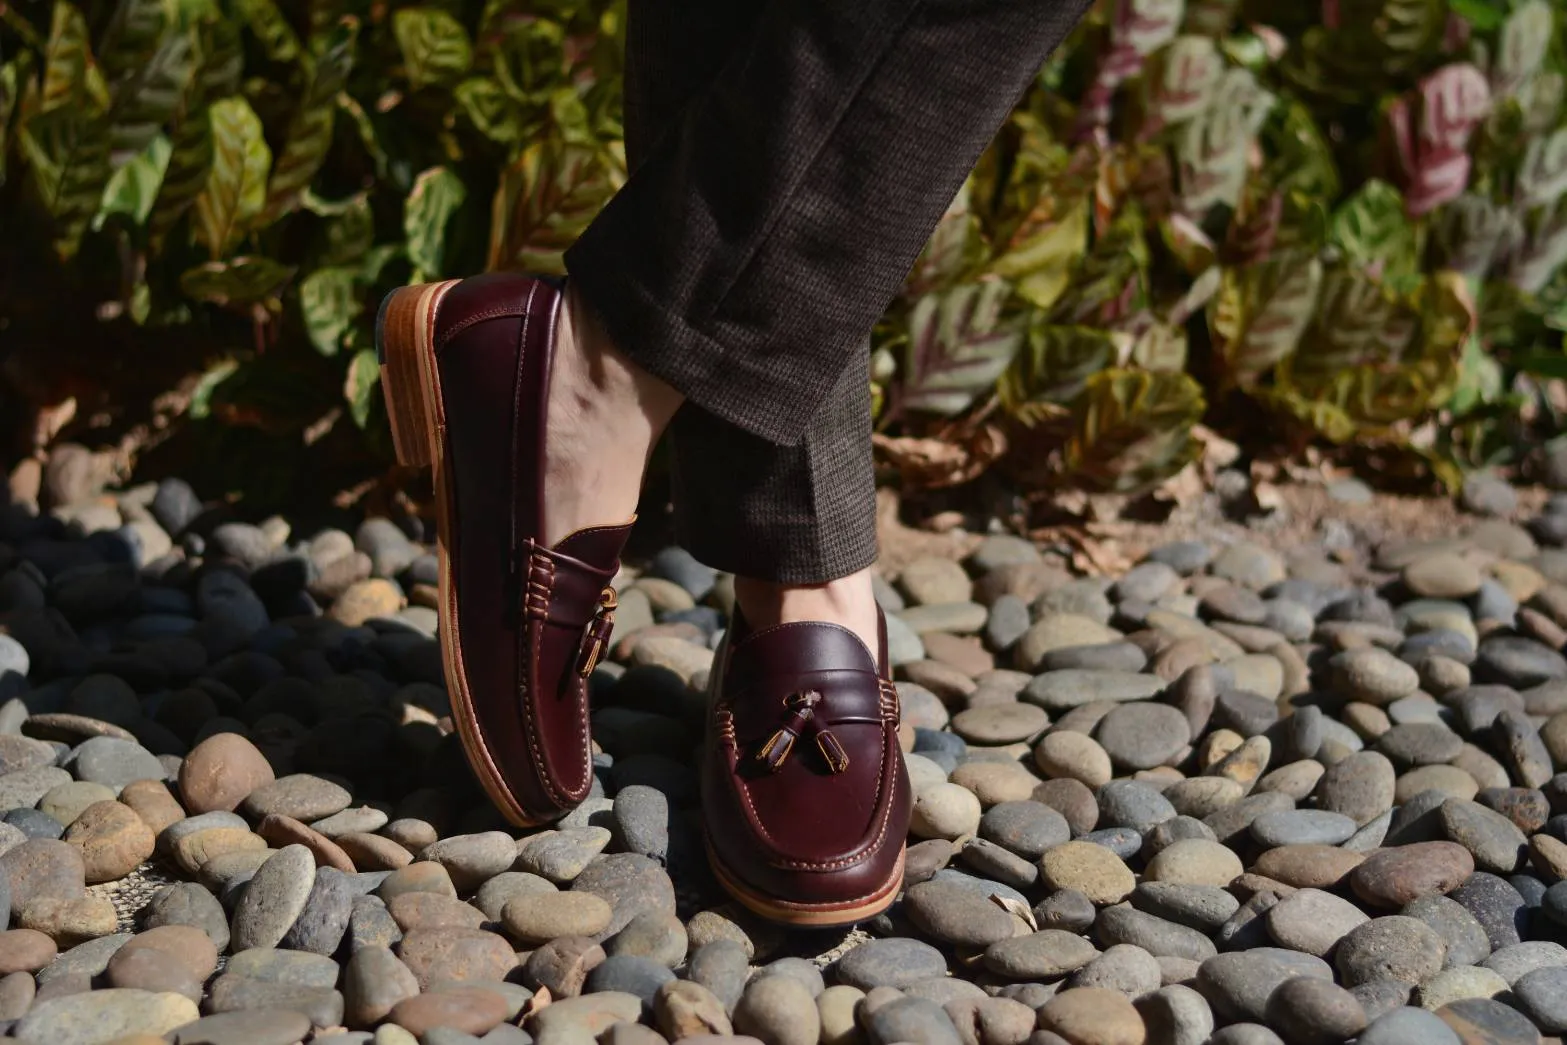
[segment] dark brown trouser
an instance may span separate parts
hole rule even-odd
[[[677,537],[699,559],[746,576],[797,584],[837,579],[873,562],[876,552],[866,344],[874,323],[894,296],[947,205],[1047,56],[1070,29],[1090,0],[630,0],[626,86],[628,182],[566,255],[568,270],[624,352],[688,397],[673,424]]]

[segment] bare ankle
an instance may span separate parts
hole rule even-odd
[[[803,621],[820,621],[842,625],[855,633],[874,654],[879,643],[879,622],[869,568],[843,578],[816,585],[790,585],[736,576],[735,585],[736,599],[749,624],[756,628]]]
[[[643,477],[653,447],[683,401],[681,393],[641,368],[616,347],[608,333],[572,285],[568,287],[564,311],[560,321],[547,405],[545,541],[552,544],[582,527],[623,522],[634,514]]]

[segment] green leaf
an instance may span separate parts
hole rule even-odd
[[[205,186],[194,202],[198,236],[214,260],[223,257],[247,234],[264,205],[266,182],[271,159],[259,119],[244,98],[232,97],[214,102],[209,108],[211,131],[211,164]]]
[[[42,90],[36,99],[37,111],[27,122],[20,140],[21,152],[28,161],[44,209],[54,220],[54,245],[57,255],[64,261],[74,257],[89,222],[98,209],[111,172],[106,117],[107,91],[88,44],[86,23],[79,9],[61,0],[53,7],[50,38],[46,47]]]
[[[86,21],[78,8],[64,0],[56,0],[52,13],[51,32],[45,51],[45,63],[41,95],[38,100],[38,113],[45,114],[64,108],[78,109],[89,107],[101,110],[107,107],[108,93],[101,73],[91,51]]]
[[[1127,493],[1142,490],[1172,475],[1197,458],[1200,448],[1191,435],[1192,428],[1201,418],[1206,407],[1201,387],[1189,375],[1113,369],[1092,374],[1072,408],[1072,430],[1062,454],[1067,474],[1090,489]]]
[[[1415,231],[1405,214],[1403,197],[1394,187],[1383,181],[1371,179],[1333,213],[1329,228],[1329,242],[1353,262],[1366,269],[1374,269],[1386,275],[1411,273],[1417,266]]]
[[[1070,284],[1074,265],[1080,260],[1085,249],[1088,230],[1088,204],[1084,202],[1067,209],[1060,219],[1026,239],[1013,242],[1009,249],[992,262],[988,270],[992,274],[1014,281],[1020,297],[1039,308],[1047,309],[1054,305]]]
[[[32,170],[44,207],[55,221],[55,252],[64,261],[75,256],[90,219],[97,211],[111,173],[105,120],[102,113],[65,108],[37,116],[29,122],[22,137],[23,152]]]
[[[437,7],[411,7],[398,10],[393,17],[393,30],[402,53],[407,79],[414,90],[454,82],[467,72],[472,62],[472,48],[466,30],[452,15]]]
[[[963,411],[981,395],[990,391],[1017,351],[1024,334],[1019,320],[1003,318],[1003,310],[1012,292],[1010,285],[996,280],[964,284],[920,298],[911,309],[908,325],[908,345],[901,388],[895,401],[901,409],[954,417]]]
[[[139,152],[158,135],[176,114],[195,69],[194,40],[192,34],[177,31],[169,34],[143,63],[114,85],[109,113],[111,144],[115,163],[124,162]]]
[[[1447,6],[1454,14],[1465,19],[1476,30],[1483,32],[1494,30],[1502,24],[1507,12],[1507,5],[1499,0],[1447,0]]]
[[[183,292],[193,299],[221,306],[245,310],[247,306],[264,303],[269,305],[295,273],[295,268],[261,256],[241,256],[225,262],[210,262],[187,270],[180,276],[180,285]]]
[[[192,391],[188,415],[195,420],[201,420],[210,416],[213,395],[220,385],[233,375],[240,365],[236,360],[226,359],[206,371],[200,378]]]
[[[1036,324],[1028,332],[1027,342],[999,383],[998,390],[1002,406],[1015,415],[1027,405],[1040,401],[1067,404],[1080,394],[1093,374],[1119,364],[1132,338],[1122,333],[1088,327]]]
[[[454,90],[454,97],[468,119],[481,134],[498,143],[509,144],[519,141],[523,133],[521,115],[514,101],[495,80],[484,77],[471,77],[460,82]]]
[[[1452,396],[1444,406],[1456,417],[1462,417],[1482,405],[1497,401],[1505,393],[1505,380],[1502,368],[1482,347],[1479,338],[1472,336],[1466,340],[1460,363],[1458,379]],[[1567,366],[1563,366],[1563,376],[1567,376]],[[1526,362],[1521,368],[1527,370]],[[1566,364],[1567,357],[1561,357]]]
[[[1245,388],[1294,351],[1315,309],[1322,276],[1322,265],[1318,259],[1302,252],[1289,252],[1240,269],[1225,269],[1218,292],[1208,308],[1208,321],[1216,353],[1223,362],[1225,383]]]
[[[161,135],[152,140],[144,149],[115,171],[107,184],[99,211],[93,220],[93,229],[100,228],[107,217],[113,214],[123,214],[138,226],[147,220],[158,194],[171,153],[169,140]]]
[[[274,0],[236,0],[236,6],[242,19],[259,42],[267,56],[275,62],[291,63],[299,58],[301,49],[297,34],[284,16]]]
[[[302,280],[299,286],[299,300],[301,313],[309,338],[318,352],[329,357],[337,354],[343,337],[363,310],[364,301],[356,286],[356,271],[350,268],[333,266],[316,270]]]
[[[267,189],[265,212],[268,223],[296,207],[300,194],[308,187],[323,163],[331,144],[336,110],[336,97],[344,88],[353,65],[358,23],[350,20],[332,30],[317,43],[310,65],[309,79],[291,119]]]
[[[350,415],[358,428],[363,429],[367,427],[379,383],[379,366],[376,351],[372,348],[358,350],[350,362],[345,379],[343,394],[349,408]]]
[[[466,198],[466,189],[458,176],[446,167],[434,167],[419,173],[405,204],[404,227],[408,255],[414,269],[413,282],[420,282],[438,278],[443,273],[447,224]]]
[[[532,143],[502,172],[494,201],[488,268],[516,268],[548,274],[564,272],[562,255],[599,212],[625,178],[623,157],[608,149],[572,145],[552,137]]]

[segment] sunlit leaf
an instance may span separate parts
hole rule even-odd
[[[343,337],[363,310],[363,297],[356,288],[356,270],[344,267],[323,267],[309,274],[299,284],[300,310],[308,336],[317,351],[326,356],[336,356]]]
[[[350,415],[357,426],[363,430],[368,424],[375,396],[379,394],[379,366],[375,349],[361,349],[351,359],[346,375],[343,394],[349,408]]]
[[[1041,401],[1066,404],[1079,394],[1094,373],[1120,364],[1132,341],[1129,335],[1084,327],[1039,324],[1029,330],[1027,341],[998,385],[1001,402],[1010,412],[1017,413],[1027,404]]]
[[[1020,242],[1015,240],[1007,251],[991,262],[988,272],[1016,282],[1018,295],[1039,308],[1049,308],[1058,300],[1069,284],[1073,266],[1082,256],[1086,243],[1088,227],[1088,208],[1086,202],[1063,209],[1059,220]]]
[[[964,284],[920,298],[910,310],[907,353],[897,399],[899,409],[953,416],[965,410],[978,396],[989,392],[1016,352],[1024,334],[1018,318],[1005,318],[1003,312],[1012,290],[1005,282],[993,280]]]
[[[62,108],[80,109],[84,108],[105,109],[108,103],[107,85],[91,51],[86,22],[80,10],[65,0],[57,0],[53,6],[50,36],[46,46],[42,88],[37,104],[38,112],[43,115]]]
[[[1403,199],[1396,189],[1381,180],[1371,179],[1333,213],[1329,229],[1329,242],[1357,265],[1386,274],[1412,272],[1417,265],[1415,231],[1405,215]]]
[[[42,88],[36,102],[38,111],[24,125],[20,145],[32,173],[41,203],[55,224],[54,249],[62,261],[76,255],[85,229],[98,208],[111,173],[107,127],[107,89],[88,44],[86,24],[80,11],[71,4],[58,0],[53,9],[50,36],[46,49]]]
[[[1073,405],[1071,431],[1062,453],[1066,474],[1090,489],[1118,492],[1140,491],[1172,475],[1196,458],[1201,449],[1191,435],[1192,428],[1201,418],[1206,406],[1201,387],[1189,375],[1112,369],[1094,373]]]
[[[552,138],[535,142],[523,149],[518,159],[502,172],[492,207],[491,235],[488,268],[515,268],[551,274],[564,272],[562,256],[625,179],[623,158],[608,150],[571,145]]]
[[[403,56],[406,74],[411,87],[416,90],[426,87],[454,82],[467,72],[472,62],[472,47],[465,29],[452,15],[438,7],[409,7],[397,10],[393,16],[394,33]]]
[[[447,224],[466,198],[466,190],[459,177],[447,167],[434,167],[419,174],[405,204],[403,225],[408,256],[414,268],[414,282],[438,278],[444,271]]]
[[[172,150],[168,139],[160,135],[152,140],[142,151],[116,170],[107,184],[99,211],[92,226],[97,229],[110,214],[122,214],[138,225],[145,222],[157,197]]]
[[[211,160],[205,186],[195,200],[197,235],[214,259],[220,258],[242,239],[262,210],[271,158],[258,117],[243,98],[233,97],[214,102],[208,109],[211,132]]]
[[[463,112],[478,131],[497,143],[509,144],[521,140],[523,129],[521,114],[515,102],[495,80],[484,77],[471,77],[460,82],[454,90],[454,95]]]
[[[1225,362],[1225,382],[1245,387],[1294,351],[1315,309],[1323,270],[1319,259],[1299,253],[1287,253],[1239,270],[1226,269],[1219,290],[1207,311],[1216,353]]]

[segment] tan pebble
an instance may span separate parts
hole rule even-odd
[[[1279,847],[1265,851],[1258,858],[1254,868],[1257,873],[1298,888],[1330,889],[1339,886],[1365,858],[1365,854],[1356,853],[1333,846],[1313,844],[1299,844]]]
[[[1110,781],[1113,775],[1110,757],[1097,742],[1084,734],[1070,731],[1055,731],[1042,738],[1034,749],[1034,762],[1047,778],[1076,778],[1088,787],[1097,789]]]
[[[1383,708],[1363,702],[1350,702],[1344,706],[1339,718],[1364,740],[1373,740],[1385,734],[1392,726],[1391,720]]]
[[[1037,1028],[1053,1033],[1072,1045],[1145,1045],[1146,1029],[1143,1020],[1130,1000],[1119,991],[1095,987],[1079,987],[1063,991],[1045,1003],[1037,1012]]]
[[[218,733],[202,741],[184,757],[179,774],[179,787],[186,807],[194,814],[217,810],[234,811],[254,789],[275,780],[272,767],[260,750],[246,738],[234,733]]]
[[[1552,836],[1544,834],[1535,834],[1529,841],[1531,863],[1546,880],[1553,883],[1567,878],[1567,845]]]
[[[1122,860],[1107,848],[1093,843],[1072,841],[1058,845],[1045,852],[1039,863],[1042,881],[1051,889],[1077,889],[1099,906],[1120,903],[1132,892],[1136,884],[1135,876]]]
[[[131,782],[120,793],[119,800],[137,813],[155,836],[168,826],[186,817],[186,813],[162,781],[149,779]]]
[[[356,873],[357,867],[346,851],[335,842],[296,819],[282,814],[268,814],[258,823],[257,832],[277,849],[292,844],[301,844],[311,851],[318,867],[331,867],[349,874]]]
[[[1288,795],[1297,802],[1304,801],[1313,791],[1326,769],[1320,762],[1310,759],[1287,764],[1269,772],[1259,779],[1255,787],[1258,792],[1274,791]]]
[[[144,861],[152,856],[155,848],[155,835],[139,815],[128,806],[116,801],[111,800],[97,802],[87,807],[67,829],[63,837],[64,841],[78,848],[82,853],[86,883],[93,884],[117,880],[128,874]]]
[[[1426,790],[1437,790],[1448,796],[1465,800],[1473,800],[1479,789],[1478,784],[1470,774],[1454,766],[1445,764],[1423,765],[1401,775],[1395,785],[1395,802],[1402,804]]]
[[[1164,848],[1149,863],[1144,875],[1147,880],[1191,885],[1226,886],[1245,870],[1236,854],[1221,843],[1199,838],[1187,838],[1175,842]]]
[[[245,828],[215,827],[201,830],[180,838],[173,848],[173,856],[177,864],[189,874],[195,874],[213,857],[229,853],[262,850],[268,848],[266,840]]]
[[[1245,738],[1233,730],[1219,728],[1209,733],[1197,746],[1198,765],[1205,771],[1221,762],[1244,743]]]
[[[113,934],[118,927],[118,916],[111,902],[99,896],[88,896],[72,899],[38,897],[30,901],[21,911],[18,920],[22,928],[32,929],[48,934],[60,947],[69,948],[85,941]]]
[[[1246,792],[1250,791],[1271,761],[1271,743],[1266,736],[1259,735],[1247,739],[1224,758],[1208,770],[1210,775],[1230,779],[1241,785]]]
[[[413,862],[413,854],[393,840],[377,835],[354,832],[338,836],[334,841],[356,866],[366,871],[385,870],[396,870]]]

